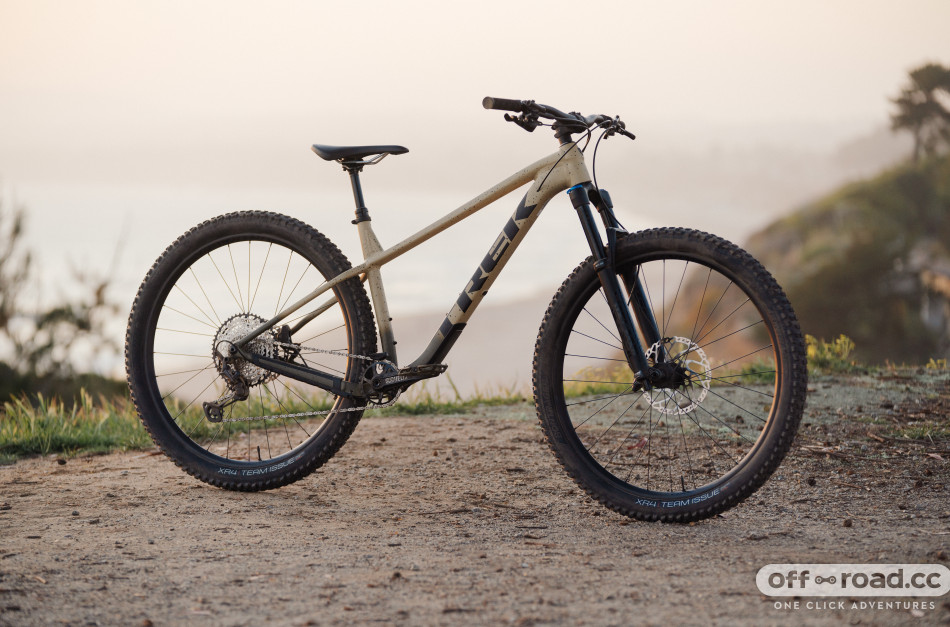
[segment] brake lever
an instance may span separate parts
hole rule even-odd
[[[635,135],[625,130],[625,123],[620,120],[618,116],[613,119],[608,128],[604,137],[606,139],[616,134],[622,135],[632,140],[636,139]]]
[[[507,113],[504,116],[505,120],[509,122],[513,122],[528,132],[532,132],[540,125],[537,115],[523,113],[518,116],[513,116]]]

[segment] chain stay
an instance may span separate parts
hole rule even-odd
[[[389,407],[395,404],[398,399],[399,393],[390,400],[384,403],[372,403],[363,406],[340,409],[318,410],[307,412],[267,415],[269,416],[252,416],[236,418],[223,418],[221,422],[225,423],[244,422],[285,418],[296,418],[330,414],[336,412],[352,412]],[[274,341],[274,345],[300,352],[317,353],[327,354],[373,362],[378,361],[371,357],[344,352]],[[391,364],[395,369],[395,365],[388,361],[382,362]]]

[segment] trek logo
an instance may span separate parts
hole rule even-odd
[[[456,315],[465,313],[471,306],[473,301],[492,276],[498,265],[499,261],[504,258],[512,243],[519,234],[521,225],[531,216],[537,205],[526,206],[523,199],[493,244],[485,257],[456,301],[456,306],[459,311]],[[447,317],[443,327],[451,328],[452,324],[459,321],[452,321]]]

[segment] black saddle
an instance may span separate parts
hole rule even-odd
[[[314,144],[311,149],[323,159],[328,161],[339,160],[352,160],[361,159],[370,155],[386,155],[390,154],[395,155],[407,153],[408,149],[402,146],[394,145],[352,146],[334,146]]]

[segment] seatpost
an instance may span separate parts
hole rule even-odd
[[[343,162],[342,165],[349,175],[356,208],[355,214],[356,218],[351,222],[354,224],[371,220],[366,206],[364,200],[359,176],[359,172],[362,170],[362,166],[350,163]]]

